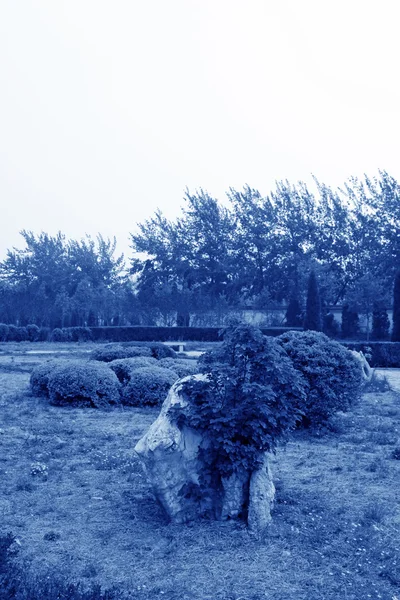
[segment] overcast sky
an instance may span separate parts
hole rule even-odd
[[[247,183],[266,195],[280,179],[311,181],[311,172],[328,185],[339,186],[350,176],[377,175],[382,168],[400,180],[400,42],[395,0],[149,0],[0,0],[0,187],[1,209],[0,260],[11,246],[24,247],[20,229],[56,234],[59,229],[74,240],[87,234],[118,237],[119,249],[129,255],[129,233],[159,207],[171,219],[179,214],[186,185],[192,191],[201,186],[222,201],[229,186],[240,188]]]

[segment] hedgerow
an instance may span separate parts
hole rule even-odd
[[[92,360],[104,362],[111,362],[115,360],[142,356],[147,357],[151,357],[152,353],[150,348],[143,346],[126,346],[116,345],[109,345],[93,350],[90,356]]]

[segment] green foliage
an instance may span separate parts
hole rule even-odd
[[[359,318],[358,313],[351,308],[348,304],[344,304],[342,308],[342,321],[341,325],[342,337],[347,339],[352,337],[358,333],[359,329]]]
[[[385,368],[400,368],[400,342],[371,342],[365,343],[361,342],[345,343],[343,341],[343,345],[351,350],[362,351],[367,358],[370,365],[374,368],[378,367]]]
[[[28,324],[26,327],[29,341],[34,342],[39,341],[40,334],[40,330],[38,326],[35,324]]]
[[[321,303],[317,279],[314,271],[311,271],[309,276],[308,285],[304,325],[304,329],[307,330],[322,331]]]
[[[396,275],[394,286],[393,297],[393,326],[391,340],[394,342],[400,342],[400,271],[398,271]]]
[[[9,325],[8,330],[7,341],[12,341],[16,342],[27,341],[28,339],[28,333],[26,328],[24,327],[18,327],[13,325]]]
[[[143,367],[133,371],[130,375],[130,380],[123,389],[122,403],[135,406],[152,405],[160,405],[165,399],[171,386],[179,378],[176,372],[162,367],[154,366],[149,367]]]
[[[303,425],[317,427],[327,424],[329,417],[337,411],[346,411],[357,399],[361,393],[362,377],[362,370],[359,362],[341,343],[331,340],[321,332],[296,332],[292,331],[276,338],[291,359],[296,370],[302,373],[307,383],[305,399],[297,406],[304,414],[302,421]]]
[[[30,378],[30,385],[33,396],[48,396],[49,394],[48,386],[49,382],[49,377],[53,370],[58,366],[64,364],[63,360],[52,359],[40,364],[33,369]]]
[[[334,337],[338,335],[339,331],[339,325],[335,318],[334,319],[334,314],[329,312],[323,316],[323,331],[326,335],[330,337]]]
[[[7,324],[1,323],[0,324],[0,342],[4,342],[8,339],[9,327]]]
[[[199,368],[196,360],[180,359],[164,358],[159,360],[159,365],[163,367],[169,368],[177,373],[179,377],[183,377],[194,374],[199,373]]]
[[[385,304],[378,300],[373,303],[372,324],[372,339],[387,339],[389,335],[390,324],[388,314],[386,309]]]
[[[294,326],[292,327],[297,327],[301,326],[303,322],[303,318],[302,311],[299,300],[296,295],[292,295],[290,299],[286,313],[286,325],[289,327]]]
[[[103,362],[111,362],[118,359],[122,359],[142,356],[147,357],[151,357],[152,353],[150,348],[143,346],[124,346],[112,344],[97,348],[91,352],[90,359]]]
[[[105,365],[93,362],[69,361],[62,365],[60,363],[49,375],[48,386],[50,402],[56,405],[66,405],[89,406],[97,408],[103,408],[107,407],[111,404],[116,404],[120,402],[120,385],[117,377],[114,372]]]
[[[301,404],[305,396],[305,385],[302,375],[294,369],[290,359],[275,339],[263,336],[260,330],[245,325],[226,330],[223,344],[216,350],[204,354],[200,361],[201,372],[206,376],[206,380],[192,379],[182,383],[183,392],[188,401],[187,407],[171,408],[171,415],[180,427],[185,425],[206,433],[205,442],[199,449],[206,467],[202,484],[208,487],[218,487],[221,477],[229,476],[235,472],[250,472],[259,466],[265,452],[274,451],[278,443],[284,439],[289,431],[294,428],[301,415],[297,405]]]
[[[67,332],[59,328],[56,328],[51,332],[50,341],[55,342],[67,342],[68,340],[68,336]]]
[[[121,359],[114,360],[108,363],[108,366],[114,371],[118,378],[121,384],[125,385],[130,379],[132,372],[140,368],[156,366],[160,363],[157,360],[150,356],[139,356],[131,358]]]

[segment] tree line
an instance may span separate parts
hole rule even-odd
[[[344,321],[357,323],[354,315],[362,313],[371,324],[374,312],[385,311],[392,306],[394,278],[400,264],[400,185],[385,171],[380,171],[378,177],[350,178],[341,188],[333,189],[315,179],[313,191],[304,183],[276,182],[276,189],[266,196],[247,185],[240,191],[230,188],[223,204],[201,189],[193,194],[186,190],[184,207],[178,219],[169,220],[159,211],[139,225],[131,237],[132,256],[125,262],[123,256],[115,256],[115,241],[105,240],[99,235],[94,241],[89,237],[79,241],[68,240],[60,233],[55,236],[22,231],[26,248],[8,250],[6,257],[0,264],[0,321],[21,324],[29,322],[52,327],[112,324],[190,324],[191,314],[249,307],[265,310],[288,305],[287,320],[291,326],[304,318],[308,280],[311,270],[316,274],[325,324],[329,325],[329,306],[345,306]]]

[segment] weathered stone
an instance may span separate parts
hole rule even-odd
[[[248,513],[248,521],[249,529],[254,532],[262,532],[268,526],[271,521],[271,509],[273,504],[275,493],[275,487],[272,480],[272,476],[267,455],[265,455],[263,465],[251,474],[249,495],[250,499]]]
[[[147,476],[152,485],[154,493],[171,520],[177,524],[197,519],[206,513],[214,518],[224,520],[249,514],[249,526],[254,531],[259,531],[265,528],[271,520],[270,511],[275,489],[272,480],[266,454],[262,467],[253,473],[244,471],[222,479],[220,489],[205,492],[200,486],[201,474],[204,467],[198,455],[199,447],[208,445],[206,435],[187,427],[180,428],[172,421],[168,412],[172,406],[187,407],[187,400],[181,395],[182,383],[189,380],[207,380],[205,375],[196,375],[183,378],[174,384],[162,406],[160,414],[148,431],[137,444],[135,449],[142,463]]]
[[[359,362],[362,368],[362,375],[364,382],[367,382],[371,380],[373,374],[373,370],[370,366],[365,356],[362,351],[359,352],[354,350],[350,350],[350,351],[353,355]]]

